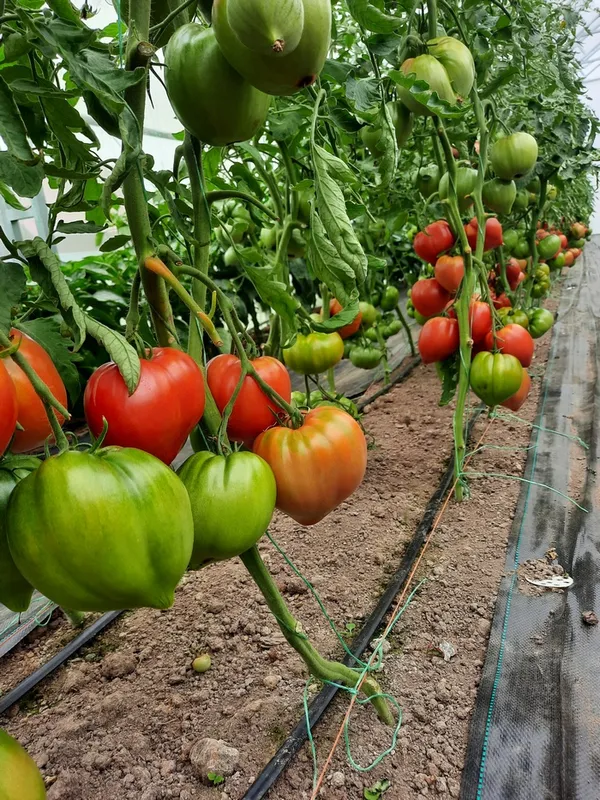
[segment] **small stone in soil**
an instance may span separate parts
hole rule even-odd
[[[230,747],[225,741],[208,738],[203,738],[193,745],[189,755],[190,761],[197,775],[206,783],[210,783],[208,773],[225,777],[232,775],[235,771],[239,762],[240,755],[238,750]]]
[[[598,625],[599,620],[596,614],[592,611],[584,611],[582,614],[582,620],[586,625],[591,626]]]

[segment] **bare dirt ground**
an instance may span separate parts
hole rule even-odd
[[[186,576],[169,611],[140,610],[126,615],[0,720],[32,752],[48,783],[48,800],[239,800],[300,717],[307,670],[285,640],[238,559]],[[469,502],[449,505],[416,578],[426,579],[386,644],[383,668],[377,677],[384,689],[397,698],[403,710],[403,722],[394,752],[371,772],[359,773],[348,765],[342,739],[320,796],[332,800],[361,800],[365,789],[385,779],[391,782],[382,800],[409,800],[424,796],[457,798],[469,724],[485,653],[498,584],[503,573],[506,543],[520,486],[519,481],[473,477]],[[270,530],[278,543],[315,587],[338,628],[349,637],[371,610],[398,563],[446,466],[450,453],[452,408],[439,408],[440,386],[434,368],[419,366],[405,382],[369,406],[363,422],[372,442],[366,479],[354,496],[318,525],[306,529],[277,513]],[[315,601],[265,538],[259,547],[291,609],[317,647],[332,657],[341,657],[341,649]],[[514,421],[494,420],[468,468],[476,473],[522,474],[530,428]],[[8,691],[73,636],[63,619],[54,620],[49,631],[35,633],[1,662],[0,691]],[[352,716],[351,739],[353,759],[365,766],[390,744],[390,730],[379,723],[371,707],[357,707]],[[220,739],[240,753],[231,776],[216,787],[201,779],[194,745],[207,736]],[[313,769],[307,746],[268,795],[275,800],[310,799]],[[337,698],[315,735],[320,764],[324,763],[349,701],[346,695]],[[549,343],[549,336],[538,342],[532,367],[533,391],[520,416],[533,420]],[[206,651],[212,655],[212,669],[201,675],[190,669],[193,657]],[[437,649],[441,641],[449,642],[457,653],[446,662]],[[484,418],[476,424],[475,441],[489,423]]]

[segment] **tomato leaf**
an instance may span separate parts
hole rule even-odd
[[[29,145],[25,125],[19,109],[12,93],[4,78],[0,75],[0,135],[13,157],[24,162],[34,162],[34,155]]]
[[[136,351],[121,334],[100,323],[86,315],[86,322],[87,332],[104,347],[117,367],[126,385],[130,395],[135,391],[139,382],[141,369],[139,358]]]
[[[26,210],[26,208],[19,200],[9,187],[0,180],[0,195],[9,206],[16,209],[21,210]]]
[[[313,143],[312,152],[315,175],[316,204],[318,212],[317,232],[311,230],[311,263],[316,276],[320,274],[337,274],[339,279],[343,275],[342,289],[345,295],[355,287],[348,284],[347,279],[351,271],[355,284],[363,285],[365,279],[367,266],[367,258],[347,213],[344,195],[336,180],[347,183],[353,183],[357,180],[351,169],[339,159]],[[318,249],[327,240],[325,246],[329,257],[335,259],[332,268],[328,267]],[[334,292],[335,286],[330,287]]]
[[[26,286],[26,277],[23,268],[20,264],[3,260],[0,267],[0,328],[6,335],[11,327],[12,309],[16,306],[18,306]]]
[[[428,83],[423,80],[417,80],[414,75],[411,77],[398,70],[392,70],[388,73],[388,77],[397,84],[408,90],[414,97],[419,102],[426,106],[440,116],[450,118],[457,118],[462,116],[469,104],[464,102],[462,106],[452,105],[446,101],[439,98],[437,92],[431,90]]]
[[[71,340],[62,336],[60,321],[55,317],[47,317],[30,320],[24,323],[19,323],[16,327],[28,335],[36,341],[48,352],[64,383],[72,403],[76,401],[80,392],[80,386],[79,375],[74,362],[80,360],[80,356],[74,355],[70,348]]]
[[[77,303],[62,271],[60,261],[43,239],[36,236],[33,240],[17,243],[18,248],[22,251],[28,260],[32,277],[40,286],[45,294],[60,306],[65,320],[73,332],[75,344],[75,352],[81,348],[86,336],[86,321],[84,313]]]
[[[336,248],[328,238],[322,222],[317,212],[313,209],[311,216],[311,223],[307,254],[307,259],[313,274],[317,280],[323,282],[327,286],[342,305],[346,306],[350,301],[352,295],[356,290],[356,276],[354,271],[340,255]]]
[[[391,184],[395,176],[398,157],[398,148],[395,130],[392,120],[391,115],[386,103],[382,101],[379,117],[379,125],[381,128],[381,135],[378,142],[378,146],[383,152],[379,159],[379,170],[381,181],[381,187],[386,188]]]
[[[130,239],[131,239],[130,235],[120,234],[109,239],[102,243],[99,248],[101,252],[111,252],[122,248],[129,243]]]
[[[442,381],[442,394],[439,402],[439,406],[444,406],[449,404],[452,400],[455,394],[458,385],[459,373],[459,355],[457,354],[441,362],[436,362],[436,368],[438,375]]]
[[[59,221],[56,230],[64,233],[77,234],[96,233],[105,229],[106,225],[98,225],[92,222],[77,221],[69,222]]]
[[[319,322],[311,321],[311,327],[316,331],[328,333],[335,331],[353,322],[359,312],[359,305],[358,292],[351,300],[352,301],[333,317]]]

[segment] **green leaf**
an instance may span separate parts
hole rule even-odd
[[[80,14],[71,3],[70,0],[46,0],[49,7],[53,10],[56,15],[65,20],[81,24],[81,16]]]
[[[60,261],[43,239],[37,237],[29,241],[16,244],[28,260],[32,277],[40,286],[46,295],[60,306],[65,320],[73,332],[75,343],[75,351],[79,350],[86,338],[86,327],[85,314],[77,303],[70,289],[62,270]]]
[[[73,181],[76,180],[87,180],[98,173],[94,171],[88,172],[83,172],[63,167],[56,164],[44,164],[43,168],[46,175],[50,177],[63,178]]]
[[[346,82],[346,94],[349,99],[353,101],[355,106],[358,111],[367,111],[378,105],[380,98],[380,90],[378,81],[373,78],[361,78],[357,80],[353,77],[349,77]]]
[[[21,210],[26,210],[26,208],[19,200],[9,187],[0,180],[0,195],[9,206],[16,209]]]
[[[347,306],[358,294],[356,284],[356,276],[354,271],[341,256],[332,243],[327,237],[325,229],[319,216],[314,210],[311,216],[311,224],[307,255],[307,260],[315,278],[326,285],[343,306]]]
[[[19,305],[26,286],[26,276],[22,266],[20,264],[6,261],[0,261],[0,329],[7,335],[11,326],[12,310]]]
[[[328,333],[335,331],[353,322],[359,312],[359,304],[358,293],[356,292],[353,300],[333,317],[319,322],[315,321],[311,321],[311,327],[316,331]]]
[[[80,390],[79,374],[74,362],[80,358],[75,357],[70,349],[72,341],[62,335],[60,321],[55,317],[46,317],[32,320],[23,323],[19,323],[17,327],[35,340],[48,352],[64,383],[69,395],[72,405],[77,400]]]
[[[384,34],[391,33],[403,24],[402,18],[389,15],[380,10],[368,0],[347,0],[348,7],[351,14],[361,27],[376,33],[380,33]]]
[[[94,293],[92,296],[95,300],[101,303],[111,303],[122,306],[127,307],[128,303],[127,299],[113,291],[106,289],[101,289]]]
[[[459,375],[459,355],[455,355],[441,362],[436,362],[436,369],[442,382],[442,394],[439,403],[440,406],[448,405],[452,400],[455,394],[458,385]]]
[[[124,247],[129,243],[131,239],[130,235],[119,234],[103,242],[99,249],[102,252],[111,252],[120,249]]]
[[[86,315],[86,322],[87,332],[104,347],[117,367],[126,385],[130,395],[135,391],[139,382],[141,369],[139,358],[136,351],[121,334],[100,323]]]
[[[484,99],[495,93],[503,86],[507,84],[512,80],[514,76],[520,73],[520,68],[513,66],[509,66],[504,69],[484,87],[479,92],[480,97]]]
[[[27,137],[27,133],[23,119],[13,95],[4,78],[0,74],[0,135],[12,156],[24,162],[34,162],[34,155],[31,150]]]
[[[386,103],[382,102],[377,126],[381,128],[381,135],[378,142],[378,147],[383,151],[378,160],[378,166],[382,188],[387,188],[393,181],[395,177],[398,158],[398,148],[395,129]]]
[[[98,225],[92,222],[77,221],[67,222],[59,221],[56,228],[57,230],[64,233],[77,234],[96,233],[105,229],[106,225]]]
[[[465,103],[461,106],[452,105],[446,101],[439,98],[436,92],[431,90],[428,83],[423,80],[416,80],[414,75],[411,77],[398,70],[392,70],[388,73],[388,77],[397,84],[408,90],[414,97],[419,102],[441,117],[456,118],[463,116],[465,109],[469,107],[469,104]]]
[[[317,223],[319,229],[316,235],[312,237],[312,264],[316,274],[323,271],[323,260],[315,251],[315,242],[329,238],[327,249],[329,257],[335,256],[336,265],[333,271],[340,275],[341,271],[337,262],[341,261],[353,274],[355,283],[362,285],[366,277],[367,259],[347,212],[343,193],[334,177],[344,181],[355,180],[353,173],[342,161],[315,144],[312,148],[313,163],[315,175],[316,202],[318,213]],[[343,291],[347,292],[353,289],[346,284]]]
[[[274,266],[266,267],[257,267],[244,262],[242,266],[243,271],[248,275],[262,301],[273,309],[282,319],[287,334],[282,338],[287,339],[296,332],[296,311],[298,307],[298,300],[290,294],[287,286],[274,277],[275,270]]]

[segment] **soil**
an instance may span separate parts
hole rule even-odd
[[[302,714],[302,699],[307,675],[303,664],[287,644],[239,559],[212,566],[184,577],[173,608],[167,611],[142,610],[126,615],[0,719],[0,723],[33,754],[49,786],[48,800],[239,800]],[[484,659],[498,585],[504,571],[506,543],[520,486],[519,480],[471,476],[469,502],[449,504],[416,577],[424,581],[384,647],[384,662],[377,681],[398,700],[404,716],[394,751],[371,772],[361,773],[350,768],[341,740],[320,796],[333,800],[361,800],[365,788],[390,780],[382,800],[409,800],[424,796],[457,798],[470,718]],[[351,640],[397,566],[450,457],[452,407],[439,408],[440,385],[434,367],[419,367],[401,384],[366,408],[364,422],[371,444],[366,480],[354,495],[320,523],[308,529],[277,513],[270,530],[274,538],[316,589],[339,630]],[[475,427],[474,442],[485,432],[484,445],[475,453],[467,472],[522,475],[530,428],[512,419],[480,420]],[[259,547],[293,613],[321,652],[339,658],[343,653],[326,619],[302,582],[265,537]],[[45,631],[34,633],[1,662],[0,692],[13,687],[74,635],[59,614]],[[351,719],[352,758],[365,766],[390,745],[391,730],[379,722],[370,706],[356,706]],[[232,775],[215,787],[195,773],[195,746],[206,737],[222,740],[239,752],[238,764],[230,751]],[[310,799],[314,771],[308,745],[268,795],[275,800]],[[339,696],[315,733],[319,764],[323,764],[342,720],[349,696]],[[538,342],[532,367],[533,391],[519,416],[532,421],[550,340],[548,336]],[[194,657],[210,652],[213,666],[202,675],[191,670]],[[439,648],[446,641],[456,652],[446,661]]]

